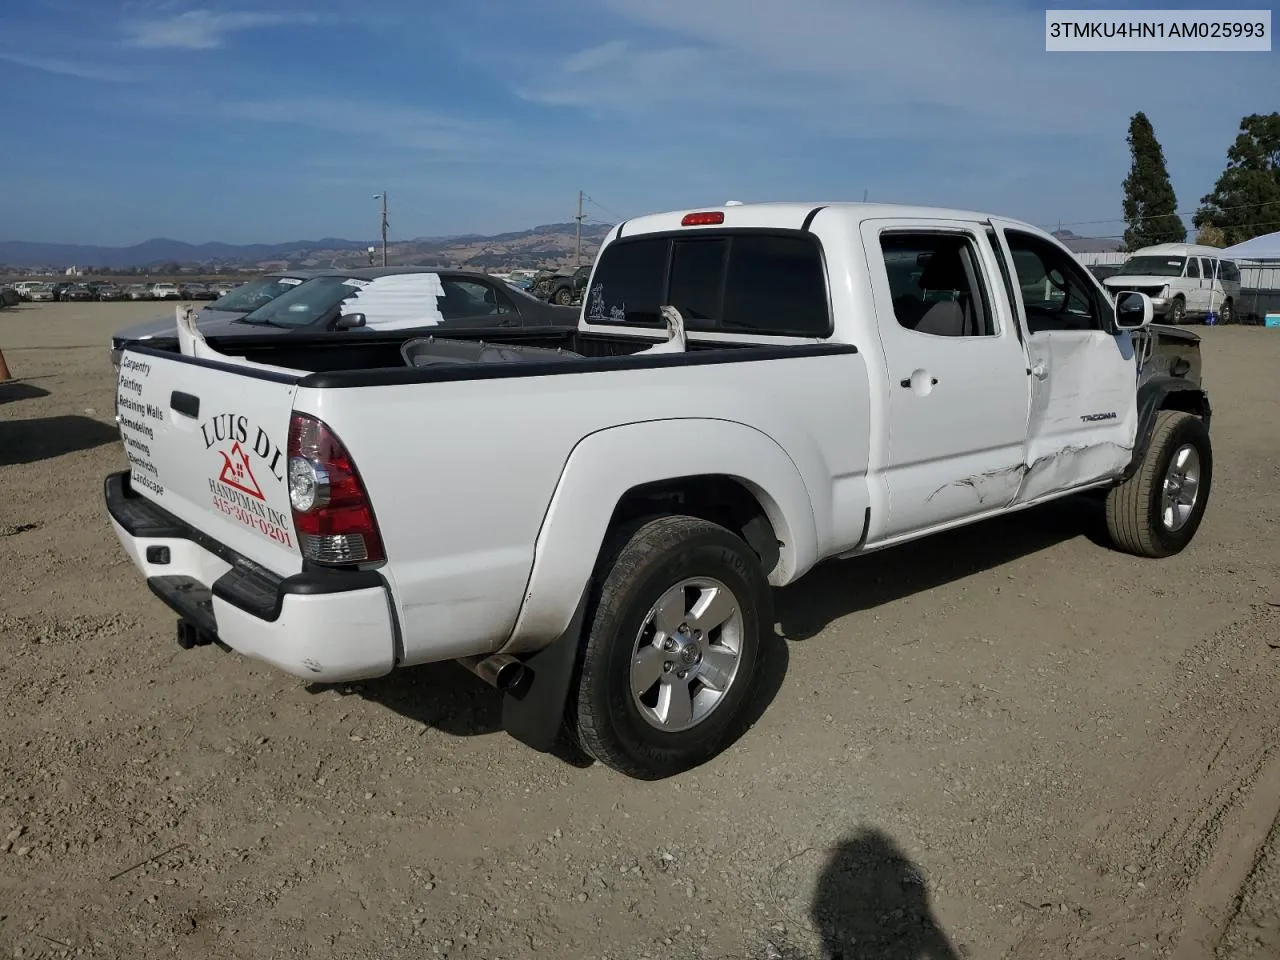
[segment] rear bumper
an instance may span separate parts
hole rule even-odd
[[[150,589],[182,618],[187,619],[237,652],[269,663],[297,677],[317,682],[351,681],[387,674],[396,664],[397,633],[386,581],[375,571],[306,571],[283,579],[215,541],[131,490],[128,471],[107,476],[103,492],[113,528],[126,552],[146,578]]]

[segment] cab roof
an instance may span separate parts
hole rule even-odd
[[[699,226],[681,227],[681,220],[689,213],[719,212],[724,214],[723,224],[713,225],[721,228],[744,227],[771,227],[783,229],[800,229],[813,219],[828,212],[839,213],[854,221],[873,219],[946,219],[982,222],[999,215],[959,209],[916,205],[831,201],[796,202],[727,203],[650,214],[624,221],[616,228],[614,239],[636,234],[680,229],[695,230],[704,228]],[[1047,235],[1043,229],[1012,218],[1000,216],[1002,220],[1037,233]]]

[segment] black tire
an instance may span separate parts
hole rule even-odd
[[[1185,322],[1186,314],[1185,300],[1180,296],[1174,298],[1169,308],[1168,323],[1172,325],[1178,325]]]
[[[723,750],[737,734],[757,679],[762,633],[772,625],[770,589],[758,557],[742,539],[717,524],[689,516],[661,516],[621,532],[602,556],[597,597],[588,620],[588,630],[568,719],[578,744],[596,760],[632,778],[650,780],[672,776],[705,762]],[[715,707],[691,728],[672,732],[660,729],[644,718],[631,690],[632,653],[651,610],[667,591],[689,578],[711,578],[728,587],[742,620],[737,671]]]
[[[1203,420],[1186,412],[1162,410],[1158,412],[1151,440],[1139,469],[1127,480],[1109,491],[1106,502],[1106,521],[1109,534],[1117,549],[1139,556],[1154,558],[1167,557],[1181,552],[1194,537],[1202,520],[1211,491],[1213,470],[1212,449],[1208,429]],[[1164,491],[1173,458],[1185,446],[1192,446],[1199,458],[1199,475],[1196,497],[1189,515],[1179,528],[1171,529],[1162,519]]]
[[[1228,299],[1223,302],[1218,312],[1218,323],[1223,325],[1233,323],[1234,321],[1234,309],[1232,300]]]
[[[554,293],[552,299],[553,303],[557,305],[566,306],[570,305],[573,299],[571,289],[567,287],[560,287]]]

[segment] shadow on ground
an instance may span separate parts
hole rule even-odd
[[[22,400],[32,399],[49,396],[50,392],[43,388],[21,380],[12,380],[0,384],[0,404]]]
[[[924,876],[885,833],[868,828],[845,839],[831,851],[820,876],[809,916],[822,944],[823,956],[832,960],[956,960],[963,955],[955,950],[933,915]]]
[[[809,640],[834,620],[990,569],[1078,536],[1102,539],[1101,513],[1096,498],[1076,497],[852,560],[821,565],[795,585],[775,592],[775,614],[782,633],[766,636],[757,688],[734,740],[762,718],[782,687],[788,667],[787,640]],[[448,662],[396,670],[386,677],[336,688],[342,692],[356,694],[413,720],[455,736],[476,736],[502,731],[502,694],[458,665]],[[556,754],[580,767],[590,762],[573,745]]]
[[[413,721],[455,736],[466,737],[502,732],[502,692],[489,686],[467,670],[451,661],[395,670],[387,676],[359,683],[331,686],[314,684],[307,688],[314,693],[334,688],[345,695],[356,695],[387,708]],[[765,713],[780,690],[787,671],[788,653],[783,638],[769,634],[761,651],[757,687],[733,737],[734,742],[746,733]],[[553,755],[577,767],[588,767],[593,761],[562,735],[562,742]]]
[[[120,436],[115,427],[89,417],[77,415],[66,415],[51,417],[12,421],[0,421],[0,467],[38,462],[120,441]]]
[[[832,622],[853,613],[864,611],[980,573],[1082,535],[1097,543],[1105,541],[1102,512],[1096,498],[1080,495],[863,556],[819,565],[796,584],[775,591],[776,616],[782,633],[788,640],[801,641],[812,638]]]

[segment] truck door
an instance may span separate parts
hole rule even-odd
[[[1026,468],[1016,502],[1027,503],[1115,475],[1130,461],[1137,428],[1137,369],[1130,333],[1112,333],[1113,301],[1087,270],[1062,245],[1006,222],[993,220],[1006,261],[1013,265],[1017,281],[1013,288],[1017,311],[1024,330],[1031,373],[1031,409],[1025,456]]]
[[[889,540],[1000,509],[1017,495],[1027,428],[1029,394],[1026,359],[990,247],[978,225],[959,221],[876,221],[862,223],[886,379],[889,446],[884,476],[889,505],[883,526],[872,532],[875,542]]]

